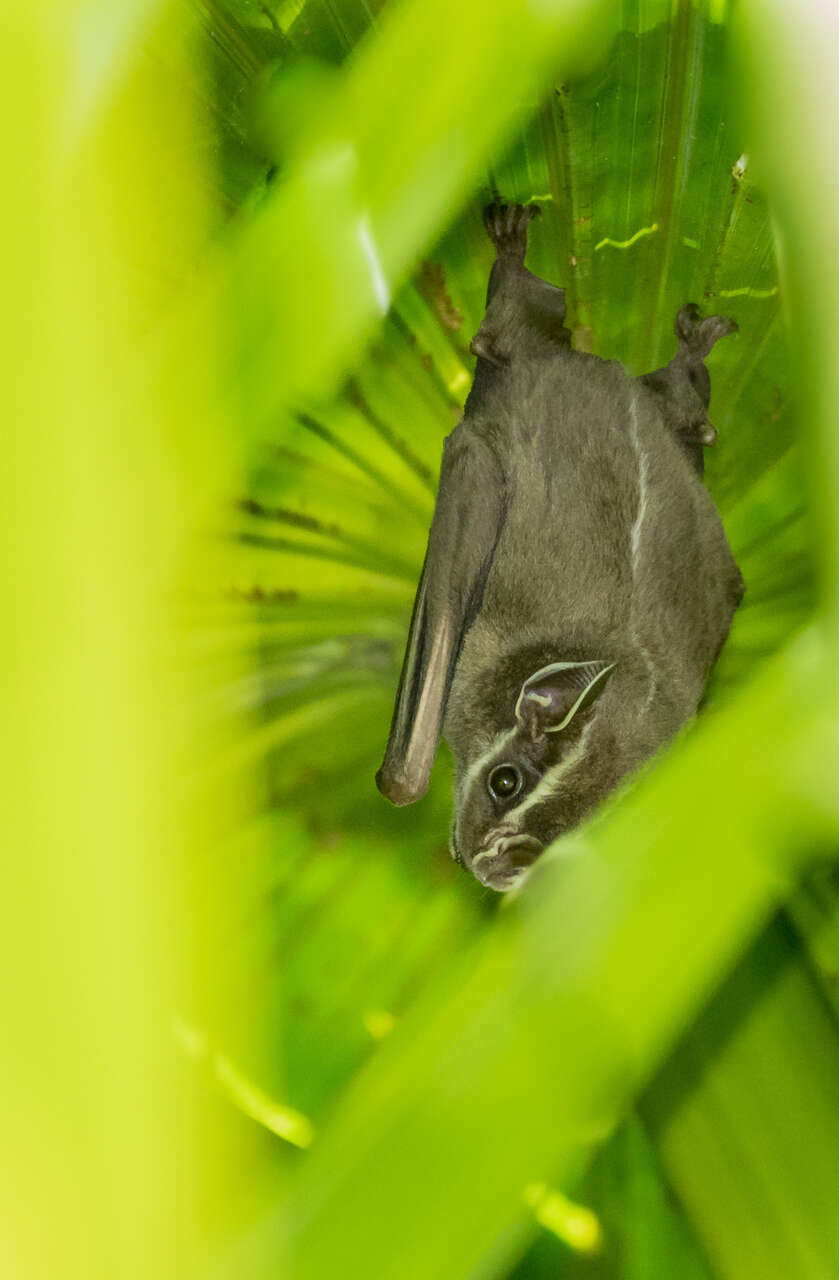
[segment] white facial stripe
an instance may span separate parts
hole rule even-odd
[[[484,752],[468,769],[463,778],[460,789],[460,795],[464,796],[474,780],[478,777],[495,754],[512,741],[518,732],[518,725],[498,735]]]
[[[473,782],[478,778],[494,755],[504,747],[511,743],[518,731],[518,726],[497,735],[490,745],[482,754],[468,769],[464,775],[459,788],[454,831],[454,843],[457,848],[461,848],[458,814],[462,810],[463,802]]]
[[[585,727],[576,746],[558,763],[545,772],[532,792],[515,808],[507,813],[504,818],[505,825],[509,824],[516,830],[521,830],[521,820],[525,813],[536,804],[556,793],[560,782],[581,760],[585,753],[588,737],[595,721],[591,721]]]
[[[576,746],[559,762],[546,771],[530,794],[516,807],[505,814],[503,820],[505,828],[521,831],[521,819],[527,811],[542,800],[555,794],[559,784],[584,756],[589,734],[595,722],[591,721],[585,727]],[[468,787],[485,767],[494,754],[514,738],[518,731],[518,726],[497,736],[494,742],[469,769],[464,777],[460,792],[461,799],[465,794]],[[498,851],[497,846],[477,853],[472,860],[473,869],[481,860],[495,857]],[[455,835],[459,848],[459,823]]]

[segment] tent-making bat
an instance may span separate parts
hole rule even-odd
[[[703,361],[717,340],[737,327],[717,315],[702,320],[694,304],[683,306],[674,321],[679,350],[666,367],[636,379],[619,364],[571,349],[563,291],[528,272],[524,265],[528,225],[537,208],[493,205],[485,220],[496,250],[483,322],[471,345],[478,364],[462,420],[445,442],[437,499],[411,624],[386,754],[376,782],[385,797],[402,806],[423,796],[441,733],[452,747],[456,769],[451,851],[484,884],[500,891],[514,886],[546,845],[578,822],[627,775],[659,749],[694,712],[742,595],[742,581],[711,498],[702,481],[704,447],[716,437],[707,417],[711,382]]]

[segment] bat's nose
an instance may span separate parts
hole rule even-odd
[[[542,851],[543,845],[536,837],[525,835],[518,835],[505,838],[500,841],[498,848],[498,854],[508,860],[514,869],[518,870],[530,867]]]
[[[507,891],[519,883],[526,870],[536,861],[543,849],[542,843],[536,837],[520,834],[498,838],[494,844],[479,851],[472,860],[472,870],[477,879],[486,886],[501,892]]]

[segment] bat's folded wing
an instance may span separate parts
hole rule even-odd
[[[505,511],[505,491],[502,471],[492,447],[466,423],[456,428],[445,444],[436,504],[424,566],[417,593],[385,757],[376,779],[380,791],[397,806],[412,803],[425,793],[439,740],[447,701],[463,638],[478,612]]]

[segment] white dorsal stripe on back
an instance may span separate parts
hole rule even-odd
[[[630,438],[638,466],[638,505],[632,530],[630,544],[633,593],[633,610],[635,604],[642,553],[642,534],[647,511],[648,495],[649,464],[648,457],[640,442],[637,406],[638,388],[633,386],[630,401]],[[639,715],[647,710],[653,699],[657,682],[657,672],[652,658],[638,636],[633,621],[631,625],[632,635],[646,665],[649,678],[649,687],[647,697],[643,706],[639,708]]]
[[[634,583],[637,578],[641,551],[642,531],[647,509],[649,465],[647,455],[641,446],[639,435],[639,427],[637,409],[637,388],[633,388],[630,403],[630,420],[631,426],[630,435],[638,466],[638,478],[639,494],[637,511],[631,534],[632,575]]]

